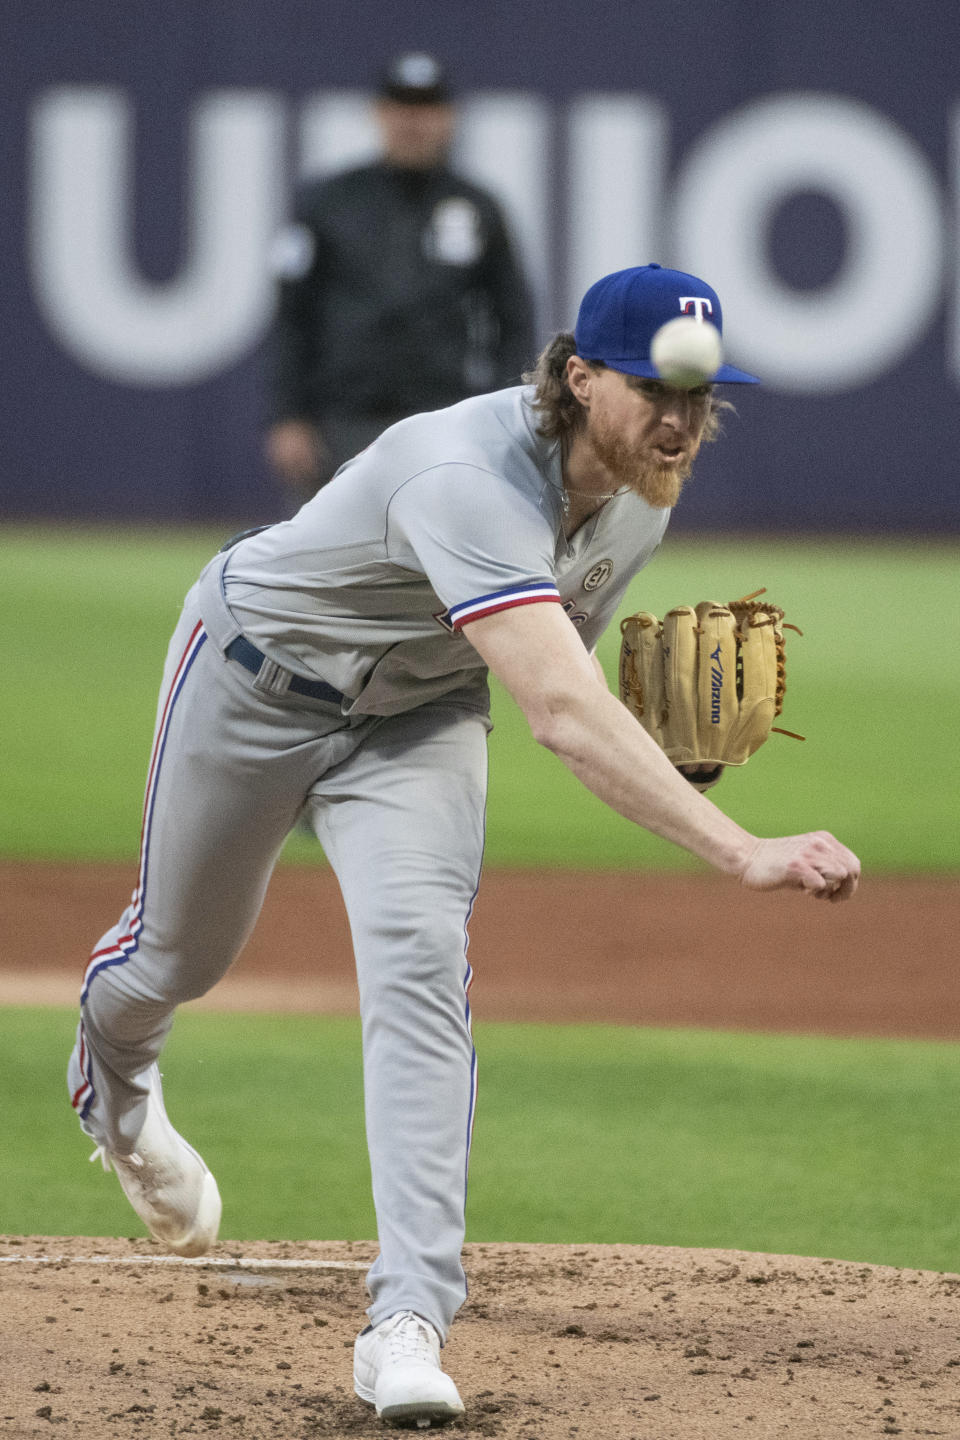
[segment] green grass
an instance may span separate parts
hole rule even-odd
[[[469,1241],[614,1242],[733,1248],[957,1271],[956,1206],[960,1168],[953,1131],[960,1097],[960,1047],[935,1043],[825,1039],[590,1026],[479,1025],[481,1100],[476,1128],[468,1218]],[[180,1012],[164,1057],[166,1095],[175,1122],[205,1154],[218,1175],[225,1201],[225,1238],[358,1239],[375,1235],[363,1139],[358,1023],[351,1018],[219,1016],[188,1009]],[[17,1234],[143,1234],[114,1180],[85,1163],[89,1149],[67,1106],[63,1071],[75,1019],[68,1011],[19,1009],[0,1013],[0,1091],[7,1096],[0,1231]]]
[[[805,634],[787,634],[787,694],[781,724],[807,737],[803,744],[776,734],[745,768],[729,771],[711,797],[744,826],[761,834],[794,833],[813,828],[830,828],[859,853],[868,868],[897,871],[950,870],[960,867],[960,831],[955,823],[960,761],[953,737],[960,700],[960,552],[956,546],[921,543],[877,544],[812,540],[803,545],[765,541],[712,543],[667,539],[662,554],[633,582],[620,615],[644,608],[661,615],[674,605],[706,598],[730,599],[764,586]],[[498,694],[491,747],[490,852],[501,862],[516,864],[541,852],[547,863],[625,867],[638,863],[693,869],[698,863],[608,811],[549,755],[535,748],[518,758],[525,722],[509,698]],[[608,677],[615,684],[620,632],[610,626],[597,650]]]
[[[960,869],[960,834],[954,818],[960,772],[954,733],[960,698],[958,545],[949,543],[668,539],[662,554],[632,586],[621,613],[642,607],[660,613],[678,602],[740,595],[765,584],[805,636],[788,635],[788,692],[783,723],[808,737],[803,744],[777,736],[742,770],[729,773],[713,797],[740,822],[760,833],[786,833],[814,827],[832,829],[859,852],[870,870],[920,871]],[[0,612],[5,618],[4,704],[0,713],[0,855],[127,860],[136,854],[144,774],[163,655],[184,593],[223,536],[219,531],[139,531],[9,526],[0,533]],[[489,864],[619,867],[694,867],[696,862],[608,811],[532,740],[513,702],[495,686],[487,858]],[[306,837],[293,837],[285,858],[306,863],[318,861],[319,849]],[[599,651],[609,677],[615,675],[619,636],[612,626]]]
[[[165,649],[189,584],[223,537],[212,532],[10,528],[0,534],[0,600],[5,618],[6,702],[0,714],[0,740],[5,758],[0,777],[0,854],[123,860],[136,855],[146,764]]]

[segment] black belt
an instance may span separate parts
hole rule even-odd
[[[267,657],[242,635],[235,638],[226,648],[224,652],[227,658],[238,663],[253,674],[258,674]],[[314,681],[292,674],[287,689],[292,692],[339,705],[344,701],[345,697],[339,690],[320,680]]]

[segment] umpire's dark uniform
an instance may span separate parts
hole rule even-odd
[[[446,406],[470,395],[516,383],[535,358],[530,294],[500,208],[489,194],[442,166],[424,170],[402,169],[381,160],[304,186],[297,197],[294,223],[280,236],[277,249],[278,303],[271,343],[271,423],[300,418],[317,424],[331,455],[329,473],[393,422],[409,414]]]

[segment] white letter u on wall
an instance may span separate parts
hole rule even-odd
[[[132,105],[123,90],[72,86],[48,91],[36,102],[32,117],[28,254],[37,303],[57,341],[85,367],[112,380],[135,385],[170,386],[196,383],[230,366],[257,342],[271,312],[272,292],[265,258],[283,208],[283,112],[281,102],[265,92],[216,91],[195,104],[191,120],[191,163],[187,261],[171,282],[153,285],[136,272],[131,258],[132,156]]]

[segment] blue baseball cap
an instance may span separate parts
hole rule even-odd
[[[658,372],[650,358],[651,338],[664,323],[685,314],[711,322],[722,333],[722,309],[716,292],[700,278],[653,263],[608,274],[588,289],[581,303],[575,329],[576,351],[583,360],[600,361],[617,372],[658,379]],[[712,379],[716,382],[750,384],[760,383],[757,377],[723,363]]]

